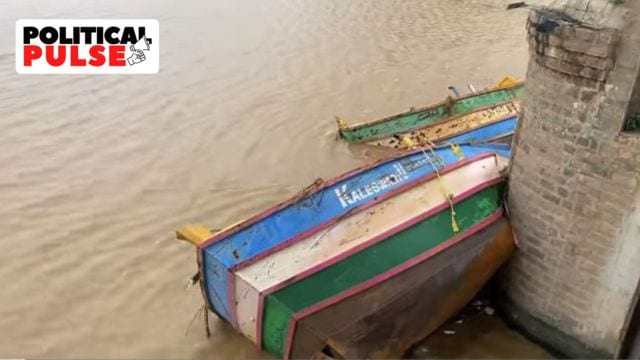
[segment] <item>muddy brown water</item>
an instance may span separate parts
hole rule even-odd
[[[198,311],[203,301],[197,288],[186,289],[187,279],[196,271],[192,246],[174,240],[174,230],[185,223],[199,223],[218,228],[287,198],[318,177],[329,178],[381,155],[376,151],[335,141],[335,113],[351,121],[380,117],[443,99],[449,85],[487,87],[507,74],[524,77],[527,57],[524,24],[526,11],[505,12],[506,0],[222,0],[180,2],[163,0],[109,1],[52,0],[0,1],[0,305],[0,357],[202,358],[206,357],[267,358],[217,320],[212,320],[213,337],[206,339]],[[22,76],[14,71],[14,25],[21,18],[158,18],[162,40],[160,74],[147,76]]]

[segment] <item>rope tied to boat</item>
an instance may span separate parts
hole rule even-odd
[[[465,158],[464,154],[463,154],[461,149],[459,145],[457,144],[451,144],[450,146],[453,152],[460,160],[464,160]]]
[[[434,149],[436,146],[434,143],[427,139],[427,143],[424,147],[419,147],[425,157],[431,165],[435,172],[438,183],[443,194],[448,202],[451,213],[451,219],[452,229],[454,233],[458,233],[460,230],[457,220],[456,212],[455,211],[453,201],[453,192],[449,191],[444,181],[441,177],[440,173],[439,168],[443,168],[446,164],[444,160],[436,153]],[[425,147],[428,151],[429,149],[430,155],[425,151]]]
[[[456,100],[456,99],[449,95],[448,95],[445,100],[444,103],[445,110],[448,115],[451,115],[454,104],[455,106]]]
[[[348,126],[347,121],[342,118],[338,116],[335,116],[335,120],[337,124],[339,129],[342,130],[342,129],[346,129]]]

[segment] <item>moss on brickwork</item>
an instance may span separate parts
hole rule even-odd
[[[624,131],[636,131],[634,132],[640,131],[640,112],[634,112],[628,116],[625,122]]]

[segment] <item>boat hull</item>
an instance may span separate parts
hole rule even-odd
[[[254,343],[258,343],[258,326],[260,297],[267,296],[291,283],[317,272],[373,244],[371,240],[391,231],[410,219],[418,216],[428,210],[435,212],[438,208],[447,207],[448,203],[442,188],[444,184],[455,200],[472,190],[479,184],[501,179],[501,171],[507,164],[503,159],[490,154],[485,154],[477,157],[463,160],[446,170],[441,171],[439,181],[435,175],[425,177],[423,182],[409,189],[371,207],[367,210],[347,217],[333,226],[315,234],[235,272],[235,307],[238,329]]]
[[[398,133],[382,138],[367,142],[367,144],[398,149],[406,149],[407,145],[416,146],[424,146],[433,143],[440,145],[445,144],[483,143],[493,138],[512,134],[515,129],[520,108],[519,101],[510,101],[478,110],[470,113],[436,122],[425,127],[407,132]]]
[[[343,293],[362,286],[376,277],[413,258],[437,248],[449,240],[464,237],[487,225],[487,219],[495,219],[500,216],[503,184],[501,178],[477,186],[462,197],[454,199],[456,226],[452,222],[452,210],[447,206],[435,213],[431,211],[405,222],[401,227],[394,229],[394,233],[386,234],[372,241],[374,244],[327,268],[293,283],[265,297],[263,301],[263,317],[257,321],[261,329],[263,347],[268,351],[279,356],[285,355],[287,334],[291,329],[291,322],[301,312],[335,298]]]
[[[466,239],[451,244],[441,252],[415,259],[395,269],[394,275],[379,282],[360,292],[328,306],[310,310],[294,319],[285,358],[309,358],[322,351],[344,358],[400,358],[417,342],[426,337],[467,304],[513,252],[514,246],[511,228],[507,220],[502,218]]]
[[[202,289],[210,309],[233,325],[237,326],[234,309],[235,299],[235,281],[234,272],[253,263],[334,225],[344,217],[363,211],[395,194],[415,185],[424,177],[434,174],[438,166],[427,160],[422,152],[413,152],[372,164],[345,174],[328,181],[319,181],[292,198],[221,232],[216,234],[210,239],[198,245],[200,252],[199,257]],[[478,147],[462,147],[461,154],[450,149],[440,149],[435,152],[445,168],[460,161],[460,156],[471,157],[491,151]]]
[[[524,83],[518,83],[511,86],[486,91],[455,99],[450,98],[438,104],[388,117],[383,119],[350,126],[340,126],[339,131],[340,136],[349,142],[364,143],[389,136],[398,133],[407,132],[450,117],[457,116],[499,103],[521,98],[524,93]]]

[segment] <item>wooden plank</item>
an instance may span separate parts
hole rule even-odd
[[[368,142],[391,135],[395,133],[404,132],[423,127],[433,122],[467,113],[505,101],[521,98],[524,92],[524,86],[522,82],[515,85],[500,89],[494,89],[473,94],[455,99],[450,98],[437,104],[418,109],[413,109],[407,112],[376,120],[348,126],[339,125],[339,132],[342,138],[350,142]]]
[[[511,228],[505,218],[473,236],[373,287],[297,321],[290,352],[290,358],[306,358],[328,345],[343,358],[399,358],[415,343],[428,335],[467,304],[514,250]]]
[[[316,331],[312,329],[307,326],[303,326],[296,329],[297,341],[296,345],[300,350],[295,354],[303,354],[306,356],[294,357],[297,358],[303,358],[308,359],[312,357],[316,354],[322,353],[327,346],[326,339],[321,337]]]
[[[254,344],[258,344],[257,339],[257,326],[259,302],[259,296],[260,290],[258,290],[248,282],[245,278],[236,276],[235,279],[235,308],[237,323],[237,329]]]
[[[367,241],[430,209],[447,202],[441,188],[442,184],[456,197],[472,189],[475,185],[501,177],[500,172],[505,166],[504,160],[496,161],[495,157],[491,156],[473,161],[449,172],[442,174],[440,182],[431,180],[395,196],[364,211],[345,218],[332,227],[315,234],[263,259],[235,272],[236,282],[235,290],[236,314],[238,321],[238,329],[253,342],[257,343],[257,325],[259,296],[273,292],[281,285],[294,281],[301,275],[307,276],[311,273],[319,271],[344,258],[356,250],[361,250],[363,246],[372,246]]]
[[[393,234],[383,234],[384,240],[308,277],[289,285],[266,297],[264,301],[264,318],[262,325],[262,343],[265,349],[279,356],[283,356],[284,344],[289,328],[289,322],[294,314],[376,277],[416,256],[430,251],[448,240],[464,234],[468,230],[474,229],[488,219],[495,217],[500,209],[502,197],[502,184],[490,183],[480,185],[463,199],[459,198],[455,206],[457,224],[462,232],[458,235],[452,226],[452,211],[447,207],[436,214],[427,213],[404,224],[402,228],[394,230]]]
[[[473,111],[473,112],[431,123],[424,127],[405,132],[399,132],[386,137],[367,142],[366,144],[400,149],[407,148],[402,138],[408,138],[411,142],[417,146],[423,146],[431,142],[435,143],[485,127],[492,124],[517,117],[520,109],[520,101],[508,101],[483,108]]]

